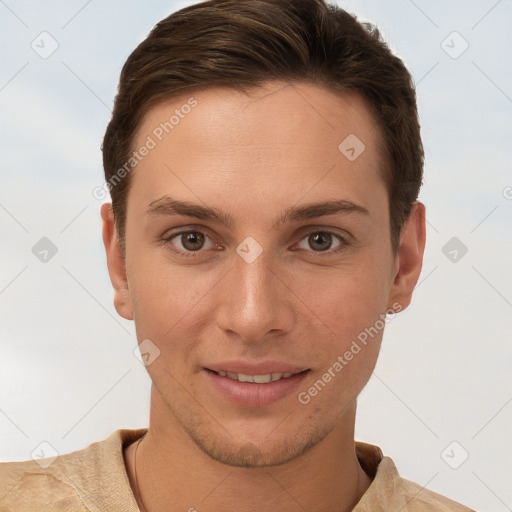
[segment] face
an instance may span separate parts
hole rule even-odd
[[[118,277],[126,283],[116,288],[116,307],[124,318],[134,319],[139,343],[145,340],[151,362],[147,368],[153,383],[152,415],[180,429],[209,456],[231,465],[270,465],[288,461],[323,440],[338,425],[367,382],[377,360],[386,313],[406,308],[413,287],[397,278],[400,260],[391,250],[388,203],[378,129],[364,102],[356,95],[339,96],[315,85],[270,82],[245,94],[226,88],[212,88],[158,104],[145,115],[133,148],[149,147],[132,172],[126,219],[126,259]]]

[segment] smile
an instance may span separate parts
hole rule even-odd
[[[206,367],[202,373],[206,380],[209,389],[215,396],[239,406],[252,408],[257,407],[265,407],[287,397],[294,397],[298,388],[311,371],[310,369],[302,370],[300,368],[278,363],[270,364],[271,363],[259,364],[260,368],[250,368],[249,365],[226,363],[218,366],[215,370]],[[219,369],[230,367],[230,371]],[[249,371],[251,373],[244,373],[239,370]]]
[[[261,384],[278,381],[282,379],[286,379],[295,374],[291,373],[273,373],[258,375],[249,375],[241,373],[237,373],[227,372],[219,370],[215,372],[219,375],[225,377],[241,382],[245,382]]]

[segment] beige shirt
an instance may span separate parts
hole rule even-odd
[[[68,512],[139,512],[129,481],[123,457],[123,448],[143,435],[147,429],[130,430],[124,429],[116,431],[103,441],[94,443],[82,450],[59,456],[45,469],[46,460],[0,463],[0,512]],[[356,453],[361,466],[372,479],[371,484],[352,512],[475,512],[468,508],[406,479],[401,478],[391,458],[384,457],[379,447],[356,441]]]

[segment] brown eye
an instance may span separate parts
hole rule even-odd
[[[313,231],[303,238],[299,244],[299,248],[311,253],[323,253],[332,254],[344,249],[348,244],[346,240],[342,235],[328,231]],[[337,246],[332,243],[337,241],[338,241]],[[334,247],[334,250],[328,250]]]
[[[330,248],[332,244],[332,234],[323,232],[318,232],[309,235],[308,240],[309,245],[316,251],[321,251],[326,250]]]
[[[181,233],[181,242],[183,246],[186,250],[193,251],[197,251],[203,247],[205,238],[203,234],[199,232],[195,232],[191,232]]]
[[[188,229],[168,234],[162,237],[162,242],[166,245],[173,251],[181,256],[205,256],[209,252],[208,249],[215,249],[216,245],[211,238],[211,237],[201,231]]]

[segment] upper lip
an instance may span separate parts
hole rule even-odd
[[[207,369],[212,370],[216,372],[221,371],[240,374],[251,375],[265,375],[273,373],[299,373],[309,369],[309,368],[301,366],[291,365],[288,363],[273,361],[265,361],[252,363],[239,361],[225,361],[206,366]]]

